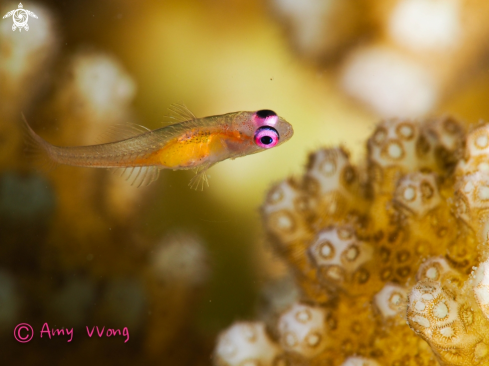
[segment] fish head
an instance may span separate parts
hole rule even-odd
[[[240,132],[246,134],[252,142],[249,153],[254,153],[278,146],[287,141],[292,137],[294,132],[291,124],[271,110],[260,110],[253,112],[245,112],[240,114],[238,123],[236,125]]]

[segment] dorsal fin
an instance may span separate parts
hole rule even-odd
[[[104,132],[102,132],[99,139],[99,143],[111,142],[123,140],[142,134],[152,131],[144,126],[132,123],[119,123],[117,124],[113,124],[107,127]]]
[[[173,103],[175,104],[171,104],[169,108],[170,113],[167,117],[171,120],[167,123],[169,124],[173,124],[188,121],[197,119],[197,117],[182,103]]]

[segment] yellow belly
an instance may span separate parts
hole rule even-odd
[[[225,147],[222,141],[223,136],[207,133],[202,133],[191,136],[186,136],[180,137],[171,141],[163,148],[158,151],[157,155],[162,165],[169,168],[175,168],[196,167],[208,161],[214,157],[221,156],[225,153]]]

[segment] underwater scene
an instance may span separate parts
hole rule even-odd
[[[0,1],[0,306],[0,365],[337,366],[489,366],[489,42],[489,3],[473,0],[78,0]]]

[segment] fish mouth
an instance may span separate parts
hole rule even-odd
[[[293,135],[293,131],[288,131],[281,135],[281,140],[280,138],[279,144],[282,144],[290,140]]]
[[[292,126],[290,125],[285,135],[287,140],[290,139],[293,135],[294,134],[294,130]]]

